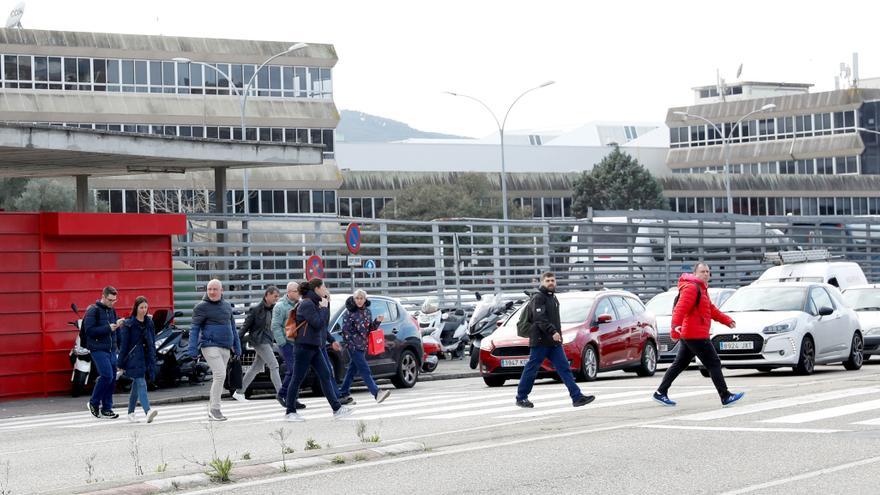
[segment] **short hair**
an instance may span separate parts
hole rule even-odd
[[[221,281],[220,280],[215,278],[210,280],[207,285],[206,288],[211,286],[212,284],[219,285],[222,290],[222,288],[223,286]]]
[[[298,292],[299,286],[299,282],[294,281],[290,281],[286,286],[286,291],[297,290]]]
[[[541,276],[541,279],[542,281],[547,279],[550,278],[555,278],[555,274],[553,272],[547,271],[548,272],[544,272]]]
[[[365,300],[368,297],[366,291],[365,291],[362,289],[358,289],[354,291],[353,296],[353,297],[357,298],[359,296],[363,296]]]
[[[693,270],[694,274],[698,270],[701,265],[704,266],[707,270],[711,270],[709,264],[703,261],[699,261],[695,263]]]
[[[117,289],[112,286],[106,286],[105,288],[104,286],[102,293],[103,297],[106,297],[110,295],[118,295],[118,293]]]
[[[271,294],[276,294],[280,293],[279,289],[274,285],[270,285],[265,289],[264,296],[264,297],[268,296]]]

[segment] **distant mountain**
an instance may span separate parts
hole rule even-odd
[[[398,141],[413,138],[468,139],[465,137],[417,130],[402,122],[360,112],[348,110],[341,110],[339,123],[336,130],[338,142],[385,142]]]

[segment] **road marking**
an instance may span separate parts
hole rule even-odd
[[[798,481],[819,477],[835,472],[880,462],[880,456],[853,462],[818,470],[803,474],[745,487],[719,494],[720,495],[739,495]]]
[[[572,409],[572,401],[565,389],[563,398],[548,401],[538,402],[538,406],[534,409],[527,409],[521,408],[515,404],[515,398],[511,397],[505,402],[503,407],[499,407],[493,408],[426,416],[419,419],[455,419],[473,416],[504,413],[513,413],[520,412],[523,414],[507,414],[499,417],[505,418],[512,417],[535,416],[541,416],[543,411],[551,411],[547,414],[552,414],[560,408],[546,408],[549,406],[567,406],[565,410]],[[603,402],[612,399],[636,396],[645,396],[649,394],[644,391],[631,391],[597,396],[597,402]],[[538,414],[527,414],[530,412],[534,413]],[[534,397],[533,398],[538,399],[541,397]]]
[[[677,420],[694,421],[705,421],[728,418],[730,417],[801,405],[875,393],[880,392],[880,388],[872,387],[847,389],[825,393],[813,394],[746,405],[738,406],[678,417]]]
[[[834,407],[808,412],[789,415],[761,421],[764,423],[778,423],[797,424],[838,417],[857,413],[876,409],[880,409],[880,400],[875,400],[864,402]]]
[[[863,421],[853,423],[851,424],[859,425],[876,426],[880,425],[880,418],[877,418],[869,420]]]
[[[794,428],[761,428],[739,427],[721,427],[699,426],[671,425],[666,425],[659,424],[655,425],[648,425],[640,426],[640,428],[665,429],[678,430],[712,431],[727,432],[747,432],[770,433],[810,433],[825,434],[843,432],[852,430],[818,429]]]
[[[607,402],[597,400],[597,401],[581,408],[576,408],[572,407],[570,401],[567,407],[554,408],[546,410],[525,411],[518,414],[504,415],[500,418],[527,417],[536,417],[545,416],[562,413],[570,413],[582,410],[591,410],[616,406],[652,402],[653,398],[650,396],[643,396],[638,398]],[[707,390],[688,392],[679,394],[675,397],[689,397],[710,394],[718,394],[713,388],[712,390]]]

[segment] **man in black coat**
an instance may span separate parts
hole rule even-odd
[[[575,408],[585,405],[596,399],[591,395],[583,395],[574,378],[562,345],[562,338],[559,307],[559,303],[555,295],[556,284],[555,275],[546,271],[541,278],[541,285],[522,311],[528,311],[531,328],[529,340],[530,350],[529,359],[520,378],[516,398],[516,405],[525,408],[531,408],[535,406],[528,398],[538,372],[544,360],[549,359],[556,371],[567,387]]]

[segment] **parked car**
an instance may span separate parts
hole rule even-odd
[[[678,289],[674,288],[653,297],[646,305],[647,309],[653,313],[657,322],[658,344],[658,363],[671,363],[677,355],[679,342],[672,340],[670,336],[671,320],[674,299],[678,294]],[[713,304],[719,308],[737,289],[730,288],[709,288],[708,293]]]
[[[751,368],[767,372],[779,367],[792,367],[796,373],[806,375],[813,373],[816,364],[842,364],[849,370],[858,370],[863,364],[863,339],[857,314],[843,300],[839,290],[828,284],[804,282],[768,282],[740,288],[722,305],[720,309],[736,321],[736,328],[732,329],[716,322],[711,325],[710,338],[725,368]]]
[[[423,349],[420,332],[414,319],[395,298],[382,296],[370,296],[372,317],[385,316],[381,326],[385,336],[385,352],[375,356],[366,356],[374,379],[389,378],[396,388],[412,388],[417,382],[423,359]],[[343,316],[346,312],[343,295],[335,295],[331,299],[330,331],[335,340],[342,343],[341,329]],[[341,352],[327,349],[337,382],[343,381],[349,358],[343,347]],[[248,397],[256,390],[272,390],[272,384],[266,371],[257,375],[250,387],[244,393]],[[245,371],[253,362],[255,355],[253,348],[247,343],[243,348],[242,364]],[[317,379],[311,371],[305,382],[312,389],[317,389]],[[276,356],[283,377],[285,364],[276,349]],[[356,383],[361,380],[358,376]]]
[[[578,291],[556,294],[559,300],[564,349],[576,377],[581,380],[595,380],[599,372],[623,369],[636,372],[641,376],[652,376],[656,370],[657,354],[657,336],[655,319],[635,295],[624,291]],[[502,386],[506,380],[519,378],[528,359],[529,351],[528,339],[517,337],[516,326],[520,313],[527,306],[523,305],[495,332],[481,341],[479,368],[485,383],[491,387]],[[548,361],[544,361],[538,375],[540,377],[559,377]]]
[[[863,354],[866,361],[873,355],[880,354],[880,284],[866,284],[851,287],[842,291],[843,300],[857,313],[863,334],[864,344]]]
[[[767,259],[783,263],[769,268],[753,283],[757,284],[783,282],[816,282],[829,284],[842,290],[854,286],[867,284],[867,280],[861,268],[857,263],[848,261],[826,261],[832,259],[831,254],[826,250],[797,251],[766,254]]]

